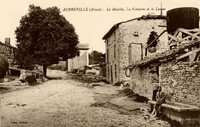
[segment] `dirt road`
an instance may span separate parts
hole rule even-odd
[[[124,96],[118,93],[119,88],[109,85],[101,83],[97,84],[93,84],[94,88],[90,83],[90,85],[75,81],[70,79],[68,80],[51,80],[44,83],[40,85],[30,88],[22,90],[4,94],[1,97],[1,112],[2,116],[1,125],[3,127],[136,127],[140,127],[144,126],[153,127],[159,126],[160,127],[169,127],[169,124],[163,121],[159,120],[153,120],[146,117],[146,113],[141,111],[139,107],[146,107],[146,104],[134,102],[130,100]]]

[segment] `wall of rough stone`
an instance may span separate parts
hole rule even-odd
[[[159,85],[159,78],[156,72],[151,72],[152,68],[151,66],[155,66],[155,64],[151,64],[151,65],[140,67],[135,68],[131,70],[131,82],[133,85],[131,89],[136,93],[137,93],[148,98],[148,99],[152,99],[152,95],[153,91],[156,87],[157,86]]]
[[[130,22],[124,23],[120,25],[121,29],[120,30],[122,34],[123,43],[124,42],[126,42],[126,47],[132,42],[138,43],[142,43],[143,47],[143,54],[145,54],[145,49],[147,40],[152,30],[153,31],[157,32],[158,35],[163,32],[166,28],[164,27],[159,27],[159,25],[165,25],[166,21],[167,20],[161,19],[148,19],[144,20],[134,20]],[[167,33],[165,33],[159,38],[160,42],[159,41],[157,48],[156,46],[157,52],[161,52],[167,49]],[[132,45],[133,50],[132,54],[137,54],[140,58],[141,51],[137,52],[133,49],[139,48],[135,46],[137,45]],[[152,55],[153,54],[148,52],[147,56],[148,55]],[[136,59],[132,59],[132,61],[138,60],[138,58]],[[136,31],[138,34],[138,36],[135,36]],[[137,48],[134,48],[135,47]]]
[[[143,58],[145,55],[145,47],[147,46],[146,43],[151,31],[153,31],[157,32],[158,35],[163,32],[166,28],[162,27],[159,27],[159,25],[165,25],[166,21],[163,19],[147,19],[145,20],[134,20],[129,22],[123,23],[119,26],[119,30],[121,34],[120,37],[121,35],[120,47],[119,51],[120,55],[120,78],[122,79],[126,79],[126,77],[124,73],[124,68],[129,65],[129,49],[128,47],[131,42],[138,43],[142,43],[143,47],[143,49],[141,53],[141,45],[131,44],[131,63],[138,60],[141,60],[141,56],[142,52],[143,52]],[[160,41],[158,44],[156,53],[157,52],[161,52],[167,49],[167,32],[160,37]],[[153,54],[155,53],[150,53],[148,52],[147,54],[148,56]],[[138,36],[135,35],[135,33],[138,33]],[[134,79],[132,78],[132,76],[130,80]]]
[[[11,45],[0,42],[0,54],[4,55],[8,60],[9,64],[12,64],[13,63],[15,58],[16,52],[17,49],[12,46]]]
[[[163,88],[164,91],[170,96],[169,100],[170,100],[173,102],[178,102],[195,105],[200,106],[200,62],[180,62],[176,64],[175,62],[166,62],[168,63],[163,63],[160,67],[160,83]]]
[[[143,51],[143,58],[145,54],[145,51],[146,43],[151,31],[154,31],[158,33],[158,35],[163,32],[166,28],[162,27],[159,27],[159,25],[165,25],[166,23],[165,19],[148,19],[142,20],[144,19],[138,20],[136,19],[131,21],[120,24],[118,28],[107,38],[105,42],[106,46],[106,53],[109,57],[109,61],[106,61],[107,76],[107,80],[110,82],[115,83],[122,80],[131,80],[130,78],[125,76],[125,73],[124,68],[128,66],[129,64],[129,49],[128,47],[131,42],[138,43],[142,43],[143,47],[143,49],[141,52],[141,46],[139,45],[132,44],[131,47],[131,62],[133,62],[141,59],[141,54]],[[167,49],[167,34],[165,33],[162,37],[161,35],[160,41],[158,44],[157,48],[157,52],[160,52]],[[116,56],[114,58],[114,45],[115,47]],[[154,53],[148,53],[148,55],[152,55]],[[115,70],[116,69],[117,76],[115,76]],[[111,77],[113,77],[113,80],[111,80]],[[115,64],[117,67],[115,68]],[[112,71],[111,73],[111,69],[112,67]]]
[[[131,71],[131,82],[133,86],[132,85],[132,89],[134,92],[139,94],[150,98],[151,91],[150,82],[150,76],[148,72],[149,71],[147,67],[146,69],[145,67],[143,68],[136,68]]]
[[[110,37],[107,38],[105,42],[106,48],[106,55],[108,50],[109,50],[109,62],[107,62],[106,67],[106,74],[107,80],[111,82],[111,69],[110,69],[112,66],[112,73],[113,77],[115,74],[114,67],[116,63],[117,68],[117,76],[113,79],[113,83],[115,83],[122,80],[131,80],[131,79],[125,76],[124,66],[125,67],[129,65],[128,46],[131,42],[140,43],[144,44],[143,45],[143,55],[145,55],[145,49],[147,40],[151,31],[155,31],[158,35],[163,32],[166,28],[167,27],[159,27],[162,26],[166,26],[166,20],[164,19],[143,19],[137,20],[139,19],[135,19],[127,22],[121,23],[115,32],[112,33]],[[152,55],[159,52],[162,52],[168,48],[167,41],[168,43],[167,33],[164,33],[159,39],[160,41],[157,47],[156,46],[156,51],[157,52],[153,53],[148,52],[147,55]],[[141,52],[140,45],[132,45],[131,48],[132,50],[131,55],[131,61],[133,62],[141,59]],[[116,53],[117,53],[115,58],[113,57],[114,49],[114,45],[116,45]],[[139,36],[135,36],[135,32],[137,32]]]
[[[119,46],[120,48],[119,43],[120,39],[119,34],[120,36],[119,29],[116,29],[109,38],[107,38],[105,42],[106,46],[106,77],[107,81],[109,81],[111,83],[115,83],[119,81],[119,74],[118,76],[119,70],[119,55],[120,57],[119,50]]]

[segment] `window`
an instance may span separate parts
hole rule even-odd
[[[116,56],[116,46],[114,44],[114,59]]]
[[[109,50],[107,48],[107,63],[109,63]]]
[[[109,80],[109,66],[107,66],[107,77]]]
[[[110,71],[111,75],[110,73],[111,76],[111,83],[113,83],[113,67],[112,69],[113,66],[111,64],[110,69],[111,73]]]
[[[117,67],[115,63],[115,78],[117,78]]]
[[[151,31],[151,32],[148,38],[148,41],[147,41],[147,47],[146,50],[148,50],[150,53],[153,53],[156,52],[156,47],[158,45],[159,39],[157,37],[158,37],[157,32],[154,31]],[[157,38],[157,39],[156,38]],[[155,39],[156,39],[156,40]]]
[[[116,40],[116,32],[115,31],[113,32],[114,40]]]
[[[139,36],[139,35],[138,31],[135,31],[134,34],[134,36]]]
[[[152,30],[148,38],[147,45],[150,47],[156,47],[159,41],[159,40],[160,39],[154,40],[158,37],[157,32],[153,31]]]
[[[108,40],[107,38],[105,42],[106,46],[108,46]]]
[[[150,65],[149,67],[150,79],[152,83],[159,83],[159,66],[157,65]]]

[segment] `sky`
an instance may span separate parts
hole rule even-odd
[[[32,4],[39,6],[44,9],[48,7],[56,6],[61,9],[61,14],[74,26],[77,34],[78,34],[80,43],[89,43],[90,47],[90,51],[96,50],[105,53],[105,46],[104,41],[102,38],[109,30],[113,25],[119,22],[124,21],[145,15],[150,14],[148,13],[155,14],[160,14],[160,10],[155,9],[160,8],[162,2],[163,11],[163,15],[166,15],[166,12],[171,9],[181,7],[195,7],[200,9],[200,4],[199,0],[0,0],[0,41],[4,42],[7,37],[11,37],[11,45],[15,46],[16,43],[15,34],[16,27],[20,26],[19,22],[22,16],[26,15],[28,12],[29,5]],[[113,8],[119,9],[118,11],[114,11]],[[70,8],[79,8],[73,10]],[[80,11],[85,9],[88,9],[84,11]]]

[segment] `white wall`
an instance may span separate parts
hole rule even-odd
[[[68,71],[70,72],[74,70],[74,69],[83,70],[85,66],[88,66],[89,65],[89,61],[88,50],[79,50],[80,52],[80,56],[76,56],[76,57],[72,59],[68,59]]]

